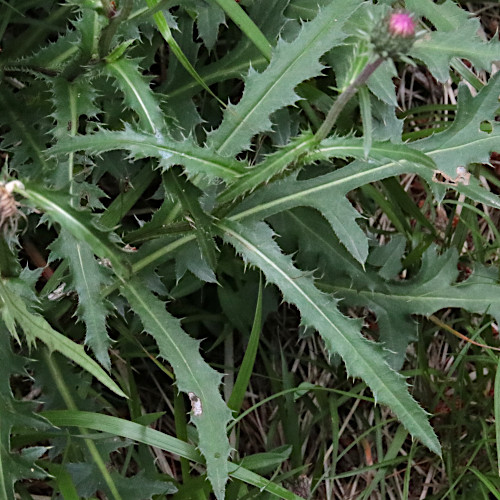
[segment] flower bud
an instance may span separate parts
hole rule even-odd
[[[395,59],[404,58],[410,49],[414,42],[416,37],[416,22],[410,13],[403,11],[396,11],[390,13],[375,24],[370,34],[370,41],[376,53],[385,58],[389,57]]]

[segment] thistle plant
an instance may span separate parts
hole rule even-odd
[[[9,500],[35,492],[29,478],[45,485],[42,494],[69,498],[156,499],[165,497],[235,499],[258,495],[297,500],[292,486],[306,475],[307,489],[326,491],[330,474],[301,454],[313,434],[289,417],[303,401],[307,411],[330,408],[331,422],[317,433],[330,439],[338,388],[296,379],[299,356],[275,355],[282,342],[260,332],[285,304],[300,315],[299,325],[322,346],[321,365],[336,381],[358,380],[359,398],[389,409],[401,425],[396,436],[405,448],[407,434],[437,462],[443,450],[428,417],[433,408],[399,373],[405,362],[415,361],[407,346],[425,350],[418,334],[438,310],[452,308],[487,323],[500,320],[496,243],[479,244],[477,213],[500,208],[500,201],[482,166],[498,146],[499,127],[496,118],[500,78],[491,74],[492,63],[500,59],[499,41],[485,42],[477,36],[479,22],[450,0],[440,5],[407,0],[404,10],[389,10],[379,2],[352,0],[241,2],[231,0],[172,2],[129,0],[48,3],[34,8],[32,0],[18,0],[15,6],[0,1],[2,52],[0,56],[0,127],[4,182],[0,186],[0,335],[3,377],[0,389],[0,497]],[[462,81],[455,90],[458,104],[435,126],[404,118],[394,81],[410,63],[421,65],[438,83]],[[282,416],[258,450],[248,452],[247,423],[264,403],[251,400],[264,372],[274,386],[268,403]],[[453,206],[443,230],[431,216],[442,201]],[[426,195],[422,207],[400,181],[404,175]],[[468,257],[478,263],[464,279],[456,266]],[[376,328],[368,335],[362,318],[375,317]],[[426,36],[419,36],[420,15],[426,19]],[[281,370],[283,386],[278,388],[273,366]],[[26,379],[14,393],[9,381]],[[324,414],[313,425],[322,425]]]

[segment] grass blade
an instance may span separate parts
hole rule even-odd
[[[233,0],[214,0],[226,13],[259,50],[269,62],[271,58],[271,45],[265,36],[252,20],[238,4]]]
[[[203,459],[194,446],[163,433],[140,424],[111,416],[82,411],[60,410],[42,412],[42,416],[58,427],[72,426],[81,427],[108,433],[126,438],[155,447],[180,456],[197,463],[203,463]],[[232,477],[257,487],[285,500],[301,500],[301,498],[278,485],[271,482],[267,479],[236,464],[228,463],[227,467]]]
[[[192,65],[189,61],[176,41],[173,37],[164,14],[161,12],[154,12],[153,17],[158,29],[172,51],[186,70],[196,81],[200,85],[223,106],[225,105],[211,90]],[[159,2],[159,0],[146,0],[148,7],[153,9]]]
[[[262,276],[259,282],[258,296],[252,328],[248,345],[235,382],[233,390],[227,404],[230,409],[236,412],[240,411],[252,372],[256,357],[259,343],[260,334],[262,326]]]

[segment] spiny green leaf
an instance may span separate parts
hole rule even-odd
[[[83,8],[78,18],[72,23],[79,36],[77,44],[83,61],[98,60],[99,57],[98,44],[102,31],[108,22],[106,16],[98,13],[96,9]]]
[[[148,83],[140,70],[138,62],[124,57],[113,62],[107,61],[102,67],[102,73],[113,78],[119,89],[123,92],[125,105],[136,112],[139,117],[139,125],[143,130],[152,134],[160,133],[164,128],[164,120],[163,115],[158,103],[158,98],[152,91]]]
[[[129,274],[129,267],[124,254],[120,255],[120,251],[111,243],[110,236],[111,233],[98,230],[95,224],[95,219],[89,218],[89,212],[79,211],[71,206],[69,196],[57,191],[50,191],[34,184],[26,183],[23,189],[18,190],[22,195],[26,197],[33,206],[42,211],[48,216],[50,220],[58,223],[78,240],[83,241],[90,245],[94,253],[102,258],[108,259],[112,265],[114,272],[124,278]]]
[[[383,266],[377,272],[371,265],[364,269],[353,259],[329,230],[328,225],[319,215],[302,208],[276,215],[271,221],[287,240],[295,239],[298,243],[289,243],[287,248],[290,252],[298,249],[297,261],[306,269],[317,270],[321,277],[318,287],[343,299],[346,306],[359,306],[368,308],[376,314],[380,330],[380,340],[387,349],[384,356],[394,369],[400,369],[404,361],[407,345],[417,339],[417,323],[411,316],[415,314],[429,316],[442,308],[457,307],[479,314],[491,314],[498,321],[500,317],[500,287],[488,269],[480,267],[465,281],[457,283],[458,272],[457,268],[458,258],[455,250],[450,250],[442,255],[437,255],[435,246],[425,252],[420,272],[412,280],[388,279],[384,276],[388,266]],[[386,265],[399,264],[405,244],[399,247],[400,255],[392,255],[392,262],[386,261]],[[373,249],[368,262],[372,261]],[[394,271],[390,278],[396,278]],[[401,269],[395,267],[396,274]]]
[[[219,26],[225,23],[225,15],[223,10],[219,6],[214,3],[196,2],[195,1],[194,6],[197,11],[197,25],[200,36],[208,50],[212,50],[213,49],[218,36]]]
[[[290,3],[286,11],[286,15],[291,19],[304,20],[310,20],[314,18],[317,14],[319,8],[326,6],[329,2],[329,0],[295,0]]]
[[[267,64],[268,60],[247,37],[243,37],[236,47],[221,58],[205,66],[198,69],[200,76],[208,85],[234,78],[240,78],[247,73],[250,67],[259,70],[264,68]],[[288,0],[276,0],[272,2],[253,2],[248,8],[250,16],[258,26],[261,31],[271,43],[275,41],[287,20],[283,15],[283,11],[288,3]],[[179,101],[186,102],[186,98],[191,97],[201,90],[201,86],[185,72],[181,73],[179,73],[167,83],[166,92],[169,104]]]
[[[100,295],[103,286],[110,283],[105,267],[97,263],[89,245],[83,241],[75,239],[67,230],[62,229],[58,238],[51,245],[51,251],[50,260],[65,259],[69,263],[71,274],[70,287],[77,292],[79,300],[77,313],[83,320],[86,326],[86,337],[85,342],[92,350],[99,361],[106,369],[110,370],[110,361],[108,351],[111,341],[107,334],[106,318],[111,305],[104,299],[97,299]]]
[[[406,0],[406,7],[414,14],[424,17],[430,21],[438,30],[446,32],[452,32],[460,28],[471,21],[471,17],[469,13],[451,0],[446,0],[440,4],[436,4],[431,0]],[[473,20],[474,25],[477,21]]]
[[[129,47],[135,43],[135,39],[129,39],[123,42],[122,42],[111,51],[106,58],[106,62],[113,63],[121,59]]]
[[[281,290],[285,300],[297,306],[301,313],[303,323],[316,329],[323,338],[330,353],[339,353],[343,359],[349,375],[361,377],[372,390],[376,399],[380,402],[388,405],[411,434],[422,441],[426,446],[437,454],[441,453],[440,446],[423,410],[408,393],[407,387],[402,377],[391,369],[384,359],[381,347],[365,339],[360,333],[360,323],[343,316],[337,308],[336,302],[316,288],[312,279],[294,266],[290,258],[285,256],[274,241],[272,231],[263,223],[241,225],[225,221],[218,224],[226,240],[233,245],[246,261],[262,270],[268,281],[277,285]]]
[[[260,220],[282,211],[299,206],[311,206],[323,213],[343,243],[357,260],[362,263],[366,260],[368,249],[366,237],[354,220],[361,216],[350,204],[345,196],[349,191],[368,183],[405,173],[417,173],[432,184],[432,171],[428,167],[404,161],[380,162],[367,162],[356,160],[347,166],[334,172],[308,180],[299,181],[294,175],[266,186],[247,198],[230,212],[230,219],[241,220],[245,219]],[[471,177],[469,185],[458,184],[452,188],[480,202],[500,209],[500,197],[482,188],[475,179]]]
[[[14,67],[24,67],[29,68],[35,72],[60,70],[74,57],[78,54],[79,50],[78,43],[78,32],[75,30],[69,30],[65,33],[60,35],[55,41],[43,46],[34,53],[20,59],[14,63]]]
[[[192,338],[183,331],[178,320],[167,312],[164,303],[157,298],[138,281],[134,279],[122,284],[121,292],[127,299],[134,312],[140,317],[145,330],[153,336],[160,350],[160,355],[172,365],[176,378],[177,387],[181,391],[189,394],[193,407],[191,419],[198,431],[199,439],[199,448],[207,463],[207,474],[218,500],[223,499],[229,470],[227,461],[230,451],[226,430],[227,424],[231,418],[231,412],[223,400],[219,391],[222,375],[211,368],[202,358],[199,351],[199,341]]]
[[[327,276],[323,289],[345,298],[347,304],[358,306],[363,306],[375,312],[380,325],[381,339],[386,347],[395,354],[391,356],[393,365],[399,368],[403,362],[407,344],[417,338],[417,324],[410,316],[416,314],[428,317],[440,309],[455,307],[479,314],[489,314],[495,317],[496,321],[500,321],[500,286],[497,282],[495,274],[480,266],[475,271],[466,281],[457,283],[458,273],[458,256],[454,248],[441,255],[437,255],[436,249],[433,245],[424,253],[421,269],[415,277],[406,281],[386,281],[374,272],[368,272],[364,275],[357,274],[357,278],[349,282],[337,279],[336,275],[339,263],[332,254],[324,254],[323,259],[327,268]],[[325,238],[314,237],[316,244]],[[333,250],[330,244],[329,251]]]
[[[230,181],[242,174],[244,170],[243,164],[235,160],[222,157],[210,151],[195,144],[191,137],[181,141],[177,141],[167,136],[134,131],[128,127],[124,131],[114,132],[102,130],[94,134],[79,136],[62,140],[48,151],[52,154],[68,153],[83,150],[91,154],[97,154],[107,151],[124,149],[130,151],[133,158],[138,159],[148,157],[158,157],[160,166],[165,170],[173,165],[179,164],[184,166],[189,174],[202,174],[211,178],[219,178]]]
[[[154,12],[153,17],[158,29],[173,53],[193,79],[200,85],[213,97],[218,100],[217,96],[212,91],[200,76],[187,58],[178,44],[172,35],[165,16],[163,12]],[[157,5],[159,0],[146,0],[147,5],[151,9]],[[221,104],[223,104],[220,100]]]
[[[410,145],[404,144],[396,144],[388,142],[376,142],[371,145],[369,157],[372,160],[378,161],[382,160],[404,161],[423,165],[431,169],[437,168],[433,158],[418,150],[413,147],[414,143]],[[309,153],[306,160],[310,161],[325,160],[333,158],[364,158],[364,144],[362,138],[352,137],[331,137],[322,141],[318,149]]]
[[[174,168],[164,174],[164,184],[166,189],[172,194],[174,198],[180,202],[183,208],[187,213],[186,217],[191,225],[195,229],[198,244],[201,255],[208,265],[210,269],[214,270],[217,263],[217,251],[212,230],[212,219],[211,215],[204,211],[200,204],[199,199],[203,192],[184,178],[180,169]]]
[[[193,43],[193,22],[191,18],[184,18],[179,19],[180,34],[177,39],[183,51],[190,60],[198,62],[196,69],[204,82],[209,85],[234,78],[242,79],[243,75],[247,73],[250,67],[260,70],[267,66],[268,60],[244,34],[241,39],[234,48],[218,59],[214,60],[206,66],[201,66],[201,59],[198,55],[198,46]],[[180,126],[186,133],[193,129],[202,120],[191,97],[200,92],[203,87],[189,75],[187,71],[183,70],[177,59],[169,60],[169,70],[165,86],[169,114],[177,120]],[[248,14],[271,44],[274,44],[282,28],[288,21],[282,14],[289,0],[276,0],[270,3],[254,2],[247,7]],[[194,6],[201,3],[197,1],[193,1]]]
[[[393,61],[390,59],[383,62],[379,68],[372,74],[368,80],[367,85],[371,92],[379,99],[380,99],[387,104],[394,107],[398,106],[398,103],[396,95],[396,86],[392,83],[394,78],[398,75]]]
[[[310,150],[314,137],[312,133],[304,133],[282,148],[271,154],[262,162],[251,168],[218,197],[218,202],[222,204],[233,200],[245,193],[258,188],[260,184],[267,182],[274,176],[278,175]]]
[[[230,213],[231,218],[239,220],[244,218],[257,219],[263,219],[278,212],[298,206],[311,206],[320,211],[327,219],[342,242],[359,262],[364,262],[368,254],[368,242],[365,234],[355,222],[356,218],[361,217],[345,196],[350,189],[348,179],[355,183],[356,175],[346,176],[340,175],[347,172],[345,168],[333,173],[309,180],[299,181],[294,174],[281,181],[276,182],[263,188],[247,198]]]
[[[419,59],[424,62],[432,73],[439,81],[444,82],[449,78],[449,66],[453,57],[469,60],[477,69],[490,70],[491,64],[500,58],[500,43],[495,37],[488,43],[484,42],[478,35],[480,24],[478,18],[468,18],[467,12],[450,0],[438,6],[429,0],[409,0],[407,4],[407,8],[428,18],[436,26],[437,31],[430,32],[416,42],[410,51],[410,55]]]
[[[52,100],[55,110],[53,114],[56,124],[53,133],[56,139],[68,136],[71,129],[78,130],[78,123],[73,123],[73,117],[79,117],[82,115],[89,117],[95,116],[99,111],[95,104],[96,94],[95,89],[89,85],[87,74],[70,82],[64,78],[58,77],[50,79],[52,87]]]
[[[17,335],[13,322],[19,325],[22,329],[28,342],[32,344],[37,339],[41,340],[50,350],[59,352],[64,356],[71,360],[90,373],[109,389],[122,397],[127,397],[119,387],[94,360],[86,354],[83,347],[53,329],[50,325],[41,315],[31,312],[22,297],[18,295],[17,290],[27,286],[15,279],[7,280],[0,279],[0,301],[3,306],[1,312],[3,316],[7,315],[11,319],[7,325],[12,335]]]
[[[444,83],[449,77],[449,67],[451,59],[455,57],[466,59],[472,62],[476,68],[489,71],[493,62],[499,59],[500,55],[500,41],[493,39],[488,43],[483,42],[476,33],[479,26],[479,21],[473,25],[468,24],[453,33],[445,32],[432,32],[420,41],[415,44],[410,53],[414,57],[424,62],[437,80]]]
[[[454,122],[446,131],[433,135],[428,138],[413,142],[411,146],[431,156],[437,165],[439,170],[454,179],[457,175],[457,167],[467,165],[472,162],[488,162],[490,153],[497,147],[500,133],[500,125],[495,120],[496,110],[498,106],[498,97],[500,93],[500,76],[497,72],[476,96],[472,96],[470,91],[466,85],[460,85],[457,100],[458,104],[456,116]],[[493,129],[490,133],[481,131],[480,126],[481,122],[490,120]]]
[[[316,160],[335,158],[364,158],[364,152],[363,139],[354,137],[332,137],[323,141],[317,150],[310,150],[313,143],[313,135],[307,132],[294,139],[286,146],[269,155],[264,161],[254,166],[223,192],[218,198],[219,203],[225,203],[233,200],[238,196],[256,189],[260,184],[268,181],[273,177],[278,175],[296,161],[300,163],[311,163]],[[377,160],[388,158],[396,160],[405,160],[423,164],[431,168],[435,167],[434,161],[426,155],[406,145],[386,142],[373,144],[370,151],[370,157]]]
[[[411,143],[430,155],[423,166],[420,162],[424,159],[421,154],[413,158],[420,163],[404,160],[405,149],[400,150],[392,144],[388,147],[396,156],[396,160],[367,162],[362,160],[357,160],[334,172],[305,181],[297,181],[294,175],[261,188],[238,205],[229,213],[229,219],[234,221],[251,220],[261,220],[272,215],[297,206],[316,206],[321,199],[325,201],[326,210],[330,210],[333,202],[350,191],[369,183],[406,173],[416,173],[432,184],[434,169],[428,167],[433,158],[441,154],[454,165],[460,164],[460,156],[454,155],[453,151],[460,148],[463,153],[479,145],[486,151],[491,151],[497,143],[499,130],[496,126],[487,137],[475,137],[479,129],[471,133],[470,142],[463,137],[464,144],[458,146],[452,144],[448,152],[446,145],[449,141],[445,138],[440,150],[439,133],[432,137],[436,143],[424,144],[428,139]],[[468,185],[460,183],[449,187],[476,201],[500,209],[500,198],[495,194],[483,188],[475,178],[471,177]],[[141,257],[143,263],[138,263],[138,269],[164,258],[194,239],[194,235],[186,235],[174,242],[170,241],[160,248],[156,247]],[[327,139],[323,144],[326,146],[308,156],[312,160],[331,155],[335,157],[350,156],[353,150],[362,154],[362,143],[358,139],[358,145],[348,145],[344,148],[331,145],[329,141],[334,139]],[[371,150],[372,157],[377,149],[376,143]],[[344,229],[352,221],[343,220]],[[381,157],[388,156],[388,152],[381,150]],[[354,254],[360,254],[359,249],[355,249]],[[367,250],[367,244],[363,242],[362,246]],[[360,215],[352,212],[353,217]]]
[[[17,58],[36,50],[50,35],[60,31],[64,31],[65,26],[65,22],[69,14],[70,8],[67,4],[55,7],[52,4],[47,10],[42,3],[40,7],[46,11],[47,15],[42,14],[36,18],[38,22],[28,25],[13,38],[13,43],[6,43],[5,57]],[[26,16],[19,20],[21,25],[25,25]],[[16,2],[17,7],[21,2]]]
[[[199,280],[211,283],[217,283],[217,278],[213,269],[208,264],[206,259],[201,252],[198,241],[193,241],[182,247],[175,257],[175,264],[176,278],[178,282],[184,275],[187,270],[188,270],[198,278]]]
[[[370,155],[377,161],[365,162],[358,160],[335,172],[300,182],[293,176],[261,188],[235,208],[230,214],[233,219],[253,218],[260,219],[290,208],[307,205],[318,209],[328,220],[341,241],[355,258],[361,263],[365,261],[368,253],[368,242],[364,233],[355,222],[356,217],[360,217],[345,197],[348,192],[367,183],[404,173],[417,173],[433,185],[433,165],[453,179],[457,176],[457,168],[479,159],[486,161],[499,142],[500,128],[493,120],[500,87],[500,78],[495,75],[476,97],[472,97],[464,85],[460,88],[459,99],[462,104],[458,109],[454,124],[446,131],[407,145],[389,143],[372,145]],[[323,141],[317,151],[311,152],[307,159],[311,161],[332,157],[359,156],[362,151],[362,139],[350,138],[334,138]],[[500,207],[500,200],[498,196],[481,187],[473,176],[466,183],[460,182],[451,187],[477,201],[495,207]],[[490,119],[494,128],[490,133],[482,132],[479,127],[481,121]],[[384,157],[394,161],[382,161]]]
[[[225,111],[223,120],[218,129],[209,134],[208,141],[209,146],[223,156],[232,156],[250,147],[250,140],[255,134],[272,129],[269,116],[278,109],[295,103],[299,98],[293,89],[301,82],[319,74],[323,68],[319,61],[320,56],[333,47],[341,43],[345,36],[342,30],[343,24],[357,7],[359,2],[346,2],[335,0],[320,11],[314,20],[305,24],[295,40],[290,44],[281,39],[274,50],[270,64],[261,74],[251,69],[245,81],[245,90],[238,105],[229,105]]]

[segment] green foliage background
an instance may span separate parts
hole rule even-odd
[[[254,458],[233,452],[227,428],[240,413],[257,354],[261,324],[281,298],[299,310],[303,326],[320,335],[332,362],[341,356],[348,376],[362,379],[377,402],[388,406],[410,435],[439,456],[442,448],[427,416],[400,373],[408,345],[418,340],[418,322],[444,308],[457,308],[500,322],[500,289],[495,261],[497,242],[479,245],[475,254],[463,255],[464,235],[479,207],[500,208],[500,197],[481,182],[485,164],[499,143],[498,104],[500,77],[489,73],[500,56],[499,40],[485,42],[478,36],[479,22],[453,1],[407,0],[403,6],[420,18],[420,35],[403,62],[386,59],[344,109],[329,136],[319,142],[315,134],[333,103],[374,56],[366,34],[385,18],[392,2],[327,0],[167,1],[146,0],[19,1],[0,1],[0,121],[3,186],[12,187],[23,216],[16,221],[25,233],[16,235],[7,224],[0,250],[1,371],[0,497],[9,500],[28,478],[49,479],[54,490],[68,499],[93,496],[101,490],[110,498],[160,498],[179,489],[176,498],[206,498],[210,489],[217,498],[245,498],[252,485],[280,498],[300,498],[278,480],[268,480],[263,463],[280,464],[298,452],[297,446]],[[394,80],[410,58],[438,81],[459,86],[456,108],[435,129],[401,118]],[[161,433],[148,427],[162,414],[144,414],[133,372],[143,362],[158,365],[170,378],[169,396],[175,415],[175,429]],[[441,233],[396,180],[405,173],[418,176],[429,201],[462,204],[464,222]],[[222,397],[223,372],[239,368],[223,365],[220,349],[232,329],[246,336],[252,332],[232,394]],[[29,374],[40,391],[43,410],[13,397],[10,378]],[[180,481],[159,472],[146,448],[151,445],[182,457]],[[374,313],[380,330],[376,341],[365,338],[360,317],[349,317],[348,309]],[[42,279],[25,246],[32,241],[55,272]],[[392,224],[381,245],[380,232],[369,220],[378,208],[386,213]],[[463,260],[477,262],[464,281],[456,267]],[[117,449],[122,449],[124,463],[107,466]],[[457,175],[465,166],[467,182]],[[483,82],[472,71],[483,71]]]

